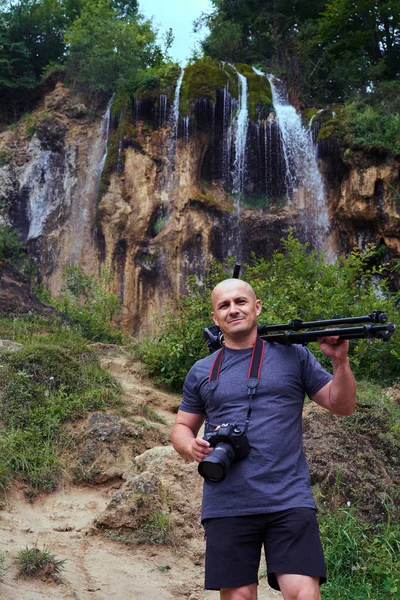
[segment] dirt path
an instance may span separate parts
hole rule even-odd
[[[53,493],[39,498],[33,504],[27,501],[21,490],[14,488],[8,492],[4,508],[0,512],[0,554],[5,555],[5,565],[10,567],[0,581],[0,599],[5,600],[59,600],[63,599],[90,600],[218,600],[219,593],[203,591],[203,560],[194,561],[185,548],[174,548],[152,545],[123,544],[93,533],[93,523],[109,503],[115,490],[100,486],[87,487],[65,486]],[[173,410],[180,398],[156,391],[144,377],[140,365],[131,363],[123,357],[104,359],[105,364],[121,382],[125,391],[126,409],[129,414],[129,400],[134,398],[136,402],[145,402],[163,415],[171,423],[173,419]],[[61,583],[37,579],[18,579],[15,566],[12,559],[20,550],[36,546],[40,549],[45,548],[59,559],[66,559]],[[261,578],[259,600],[279,600],[282,595],[270,589],[265,579]]]

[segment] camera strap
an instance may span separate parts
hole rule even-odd
[[[265,346],[264,341],[258,335],[254,344],[248,372],[247,389],[247,394],[249,397],[249,405],[244,432],[245,434],[248,428],[252,409],[252,401],[256,393],[260,378]],[[214,392],[219,382],[219,376],[224,356],[224,348],[218,352],[211,368],[208,380],[210,390]]]

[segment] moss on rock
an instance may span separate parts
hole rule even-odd
[[[180,110],[181,114],[186,114],[190,111],[190,107],[197,98],[207,98],[212,101],[216,102],[216,97],[217,89],[224,89],[228,84],[228,90],[234,98],[238,98],[238,86],[237,77],[234,70],[220,61],[207,59],[201,59],[186,67],[183,78],[180,99]]]
[[[252,67],[244,63],[240,63],[235,65],[235,66],[239,72],[246,77],[248,90],[248,102],[249,118],[254,121],[266,119],[273,109],[272,94],[271,87],[267,77],[257,74]]]

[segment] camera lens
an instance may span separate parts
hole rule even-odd
[[[203,459],[198,466],[198,472],[206,481],[218,482],[222,481],[225,477],[229,467],[234,458],[234,451],[232,447],[229,443],[220,442],[215,447],[212,453]]]

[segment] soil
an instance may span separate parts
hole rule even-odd
[[[126,600],[218,600],[218,592],[204,591],[203,586],[204,537],[199,520],[200,512],[201,486],[195,464],[183,460],[171,448],[168,435],[181,398],[156,389],[146,378],[141,365],[120,352],[102,348],[102,362],[122,384],[124,407],[105,414],[95,413],[68,427],[70,443],[65,459],[65,478],[57,490],[29,501],[22,487],[16,484],[7,492],[0,515],[0,553],[8,570],[0,579],[0,597],[4,600]],[[32,578],[19,578],[14,558],[21,550],[34,547],[47,550],[59,560],[66,560],[59,578],[52,573]],[[146,516],[166,507],[174,525],[165,543],[136,541],[134,532]],[[265,565],[260,567],[260,598],[267,600],[282,598],[281,594],[271,589],[264,576]],[[144,408],[151,409],[164,419],[164,424],[149,419]]]

